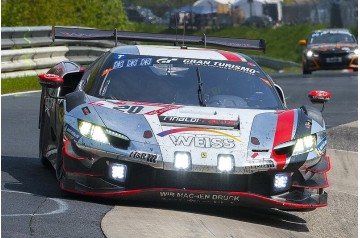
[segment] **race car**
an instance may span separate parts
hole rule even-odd
[[[62,189],[68,192],[92,196],[114,197],[123,199],[150,200],[268,207],[273,208],[310,210],[327,205],[327,194],[324,190],[328,185],[327,172],[330,168],[330,160],[326,153],[326,128],[321,111],[309,105],[294,109],[287,108],[283,91],[259,66],[254,60],[244,54],[217,49],[189,47],[184,44],[200,44],[244,49],[265,50],[265,40],[234,39],[230,38],[186,36],[180,37],[175,35],[138,33],[55,27],[52,34],[55,39],[92,40],[105,39],[143,41],[173,42],[175,46],[155,45],[125,45],[113,47],[85,68],[71,61],[60,62],[38,78],[42,88],[39,119],[40,137],[39,142],[40,158],[43,164],[53,166]],[[316,90],[308,94],[312,102],[325,104],[331,97],[330,92]]]
[[[303,74],[310,74],[314,71],[321,70],[327,70],[350,69],[354,71],[358,71],[358,46],[355,37],[346,29],[325,29],[321,30],[317,30],[312,32],[308,40],[300,40],[298,44],[306,46],[302,54],[302,60]]]

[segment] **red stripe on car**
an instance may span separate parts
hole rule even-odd
[[[230,52],[220,50],[218,51],[217,52],[224,56],[227,60],[231,61],[235,61],[242,62],[241,58],[235,54]]]
[[[278,112],[278,117],[277,121],[275,134],[274,138],[273,147],[274,147],[279,144],[289,141],[292,139],[292,135],[294,124],[294,110],[290,110],[286,111]],[[277,155],[273,149],[271,157],[277,162],[277,169],[283,169],[286,163],[286,154],[281,155]]]

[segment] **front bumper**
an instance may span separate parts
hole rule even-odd
[[[126,199],[171,201],[180,202],[196,202],[216,204],[224,204],[242,206],[250,206],[269,207],[283,209],[310,209],[327,206],[327,195],[322,189],[328,186],[326,173],[330,166],[328,158],[324,158],[320,164],[323,168],[318,171],[319,166],[313,168],[313,171],[307,171],[307,178],[306,182],[300,172],[293,172],[291,186],[284,192],[277,194],[273,191],[273,178],[276,171],[260,172],[252,174],[230,174],[195,172],[176,171],[157,169],[149,165],[111,158],[93,156],[77,149],[70,141],[65,141],[63,152],[63,165],[65,174],[61,182],[61,188],[66,191],[92,196],[115,197]],[[109,167],[111,163],[120,163],[127,166],[127,173],[125,182],[117,181],[110,176]]]
[[[314,57],[308,58],[304,55],[303,63],[306,69],[313,71],[320,70],[328,70],[349,69],[355,69],[355,71],[358,67],[358,55],[345,53],[346,54],[342,53],[343,54],[319,54],[318,56]]]

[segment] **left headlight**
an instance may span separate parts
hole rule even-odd
[[[86,137],[102,143],[109,144],[108,138],[104,132],[104,130],[102,127],[98,126],[86,121],[81,121],[79,120],[78,124],[79,130],[82,135]]]
[[[308,135],[310,136],[305,136],[305,137],[290,141],[280,144],[274,147],[274,149],[275,153],[279,155],[286,154],[287,156],[303,154],[314,150],[316,146],[317,141],[316,140],[316,135]]]
[[[312,151],[315,149],[316,143],[316,136],[314,135],[310,135],[296,140],[292,155],[296,155]]]

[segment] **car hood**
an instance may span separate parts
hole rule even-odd
[[[277,145],[294,139],[298,127],[299,109],[278,111],[270,110],[240,109],[174,105],[110,100],[95,100],[88,103],[94,107],[107,129],[127,135],[135,145],[131,149],[137,151],[151,152],[146,149],[158,146],[164,163],[173,163],[174,153],[178,151],[190,153],[193,160],[193,166],[216,165],[219,154],[228,154],[235,155],[236,165],[242,165],[258,163],[266,169],[285,166],[286,156],[277,161],[272,148]],[[151,132],[152,137],[145,136],[146,132]],[[319,131],[323,128],[318,126]],[[154,148],[152,152],[158,150]]]

